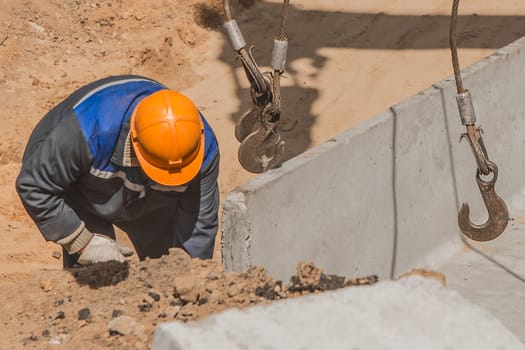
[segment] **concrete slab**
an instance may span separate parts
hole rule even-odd
[[[388,281],[367,287],[347,288],[337,291],[279,302],[266,306],[260,306],[239,310],[230,310],[213,316],[206,320],[190,323],[174,322],[161,324],[156,330],[152,350],[209,350],[273,349],[306,350],[310,349],[425,350],[451,349],[458,350],[523,350],[525,346],[495,318],[491,314],[468,301],[452,290],[442,287],[437,281],[418,277],[409,277],[396,282]]]
[[[349,276],[376,274],[382,279],[395,277],[415,267],[433,267],[463,248],[457,223],[457,215],[461,202],[469,202],[473,221],[481,221],[486,214],[475,180],[476,165],[467,142],[459,143],[460,135],[466,131],[460,121],[456,101],[455,82],[450,77],[407,99],[378,115],[287,162],[280,168],[261,175],[230,193],[225,202],[222,223],[223,264],[226,270],[241,271],[256,265],[265,266],[272,276],[288,281],[298,261],[312,261],[328,273]],[[506,199],[524,184],[525,163],[521,153],[508,151],[523,149],[525,137],[525,101],[521,95],[525,88],[525,37],[462,71],[464,84],[472,93],[479,124],[485,128],[484,138],[490,157],[499,166],[499,177],[495,190]]]

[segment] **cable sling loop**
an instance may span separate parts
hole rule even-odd
[[[253,46],[248,48],[236,21],[232,16],[228,0],[223,0],[225,19],[224,27],[228,35],[229,40],[241,63],[250,85],[250,94],[252,102],[252,108],[242,116],[236,124],[235,133],[237,140],[241,143],[238,154],[239,161],[246,170],[256,173],[261,173],[278,166],[284,150],[284,142],[277,131],[281,112],[280,77],[284,72],[288,42],[285,36],[289,4],[289,0],[284,0],[281,15],[281,24],[279,32],[274,41],[271,64],[273,72],[261,73],[252,52]]]
[[[498,169],[495,163],[489,160],[487,151],[481,136],[483,131],[480,127],[476,126],[476,118],[470,91],[464,88],[460,70],[457,48],[456,37],[456,30],[459,4],[459,0],[453,0],[452,12],[450,22],[450,44],[453,68],[457,92],[456,98],[462,124],[466,126],[466,133],[462,134],[460,140],[466,138],[473,152],[477,165],[476,180],[489,216],[488,220],[483,224],[480,225],[472,223],[469,217],[470,211],[468,203],[463,203],[458,215],[458,223],[462,233],[471,239],[484,242],[494,239],[500,235],[505,229],[509,221],[508,209],[505,203],[496,193],[494,189],[498,173]],[[492,174],[492,179],[486,180],[481,177],[482,175],[486,176]]]

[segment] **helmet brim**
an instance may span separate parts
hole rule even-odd
[[[158,167],[148,162],[143,156],[139,146],[136,142],[132,142],[133,147],[139,164],[143,171],[150,179],[159,184],[166,186],[178,186],[186,184],[196,177],[200,170],[203,162],[204,156],[205,141],[203,125],[202,126],[201,138],[198,153],[192,161],[179,169],[174,170],[170,170]]]

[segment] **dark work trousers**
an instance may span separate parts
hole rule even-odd
[[[205,259],[212,257],[215,239],[217,233],[218,223],[219,193],[217,180],[219,171],[219,156],[217,156],[206,169],[199,174],[197,181],[193,181],[184,193],[174,196],[166,205],[135,219],[111,222],[81,210],[75,210],[90,232],[102,234],[115,239],[114,225],[121,229],[127,234],[135,249],[140,260],[147,258],[157,258],[168,253],[168,248],[177,247],[185,249],[191,256]],[[64,250],[63,259],[63,264],[65,268],[74,266],[78,259],[78,254],[69,255]]]

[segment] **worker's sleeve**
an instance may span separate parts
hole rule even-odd
[[[26,148],[21,169],[16,181],[16,189],[25,208],[43,235],[45,239],[56,242],[77,231],[81,228],[82,222],[72,208],[67,205],[64,200],[64,194],[79,177],[89,171],[92,159],[89,147],[74,116],[47,115],[35,129]]]
[[[190,238],[183,243],[184,249],[193,257],[197,257],[203,259],[208,259],[212,257],[213,253],[215,239],[218,229],[218,214],[220,194],[217,181],[219,172],[219,152],[211,162],[207,168],[201,175],[199,188],[200,192],[198,208],[198,216],[196,220]],[[190,195],[179,202],[183,212],[190,207],[194,207],[191,203],[193,196]],[[193,190],[190,185],[189,192]]]

